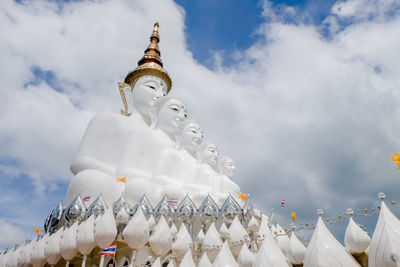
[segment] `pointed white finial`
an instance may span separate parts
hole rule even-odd
[[[384,193],[382,192],[381,191],[378,195],[378,198],[382,200],[383,201],[386,197]]]
[[[354,213],[353,209],[349,208],[346,210],[346,214],[349,216],[352,216]]]
[[[325,213],[323,211],[322,209],[318,209],[317,212],[318,215],[321,216]]]

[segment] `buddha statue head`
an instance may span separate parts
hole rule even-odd
[[[138,62],[138,67],[127,75],[124,82],[132,88],[132,100],[134,108],[140,113],[147,123],[151,123],[150,110],[156,100],[162,96],[168,94],[171,88],[172,84],[170,77],[163,67],[163,63],[161,59],[161,53],[158,44],[160,40],[159,34],[158,32],[159,24],[155,22],[153,31],[150,39],[150,43],[143,57]]]
[[[232,178],[236,169],[235,164],[235,162],[229,157],[222,157],[218,162],[218,166],[220,175],[225,175],[230,178]]]
[[[165,82],[159,77],[152,75],[145,75],[138,78],[132,90],[132,102],[134,107],[140,114],[145,120],[149,125],[151,121],[151,110],[159,99],[161,97],[167,95],[167,87]]]
[[[198,148],[196,152],[196,157],[199,163],[202,164],[207,164],[211,166],[211,167],[215,169],[216,168],[219,157],[219,152],[216,144],[207,141],[207,142],[202,143]]]
[[[197,149],[202,142],[203,140],[203,132],[201,128],[196,122],[187,120],[183,124],[182,122],[180,134],[176,141],[178,150],[182,147],[186,150],[194,157],[195,157]]]
[[[152,125],[156,126],[162,130],[166,133],[172,138],[174,139],[180,132],[181,127],[182,123],[186,120],[187,116],[186,110],[186,106],[181,100],[165,96],[159,99],[155,104],[156,118],[153,118]]]

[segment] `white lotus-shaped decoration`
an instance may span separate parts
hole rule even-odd
[[[149,239],[149,243],[151,248],[154,252],[155,254],[160,255],[166,254],[170,249],[172,245],[172,235],[170,231],[169,227],[163,215],[161,217],[155,229],[153,234]]]
[[[97,244],[100,248],[105,248],[111,245],[113,241],[114,241],[117,235],[117,228],[113,214],[111,208],[107,208],[104,214],[96,218],[94,224],[94,234],[95,240]]]

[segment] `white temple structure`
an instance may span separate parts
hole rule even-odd
[[[240,187],[234,182],[235,162],[227,156],[221,157],[216,144],[203,139],[202,127],[195,122],[187,119],[185,102],[169,96],[172,86],[172,80],[164,69],[158,44],[160,40],[157,22],[150,38],[150,44],[135,70],[128,74],[124,83],[119,83],[119,91],[122,97],[124,108],[120,113],[102,113],[95,116],[88,126],[71,165],[73,176],[68,189],[65,206],[61,203],[51,211],[45,223],[45,235],[0,255],[0,267],[83,266],[98,267],[147,266],[162,267],[270,267],[301,266],[310,267],[367,266],[371,267],[400,266],[400,222],[384,202],[385,194],[378,195],[382,200],[379,218],[372,238],[353,220],[351,211],[343,247],[331,233],[322,219],[323,212],[318,210],[319,218],[309,243],[305,244],[297,237],[295,224],[289,232],[252,207],[250,202],[238,198]],[[115,256],[99,255],[99,250],[117,244]]]

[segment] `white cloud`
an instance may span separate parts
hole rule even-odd
[[[25,240],[25,235],[23,231],[5,220],[0,218],[0,237],[1,235],[0,244],[0,249],[8,248],[14,245],[15,244],[22,244]]]
[[[332,14],[336,15],[342,19],[347,19],[351,18],[359,21],[375,19],[385,20],[389,17],[397,13],[398,13],[399,3],[397,0],[348,0],[346,1],[339,1],[333,5],[332,10]]]
[[[257,32],[262,38],[249,49],[235,54],[238,64],[210,70],[196,62],[187,48],[183,10],[171,1],[124,1],[76,2],[63,4],[62,8],[45,1],[27,2],[21,5],[11,1],[2,1],[0,5],[1,40],[0,45],[0,71],[7,74],[1,76],[0,87],[0,157],[13,160],[21,171],[34,179],[39,194],[46,190],[44,181],[57,181],[70,179],[69,163],[87,124],[93,114],[105,110],[118,111],[121,105],[116,84],[134,67],[147,45],[153,22],[159,19],[162,59],[173,80],[173,94],[187,102],[189,116],[202,124],[207,138],[220,144],[222,154],[235,157],[238,167],[237,180],[245,192],[251,193],[258,206],[266,210],[285,199],[291,209],[296,210],[306,218],[314,214],[315,208],[324,207],[327,214],[344,211],[348,206],[359,207],[374,205],[376,192],[386,191],[388,196],[397,196],[392,184],[398,182],[399,175],[391,161],[391,155],[399,152],[400,142],[400,74],[398,46],[400,47],[400,16],[391,13],[390,19],[384,19],[387,8],[378,9],[373,17],[367,20],[359,18],[349,25],[341,25],[341,18],[359,14],[361,1],[338,2],[332,10],[331,19],[335,18],[336,27],[329,39],[322,36],[320,26],[284,23],[279,16],[283,13],[301,20],[305,14],[296,14],[295,9],[282,7],[278,12],[266,1],[264,15],[275,16],[273,20],[260,26]],[[55,91],[44,82],[25,84],[35,79],[31,71],[34,65],[45,71],[52,71],[62,92]],[[376,1],[385,8],[387,1]]]

